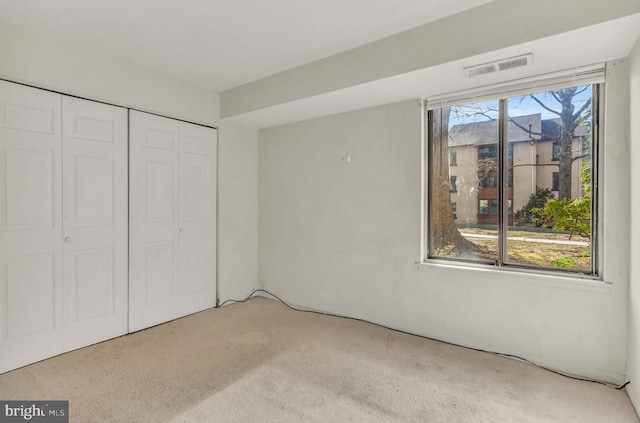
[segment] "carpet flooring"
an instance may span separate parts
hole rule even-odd
[[[0,375],[0,400],[69,400],[71,422],[460,422],[640,422],[625,392],[597,384],[572,380],[522,362],[396,332],[353,320],[294,311],[273,300],[256,298],[247,301],[205,311],[165,324],[68,353]]]

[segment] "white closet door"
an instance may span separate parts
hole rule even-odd
[[[216,248],[215,242],[216,228],[216,147],[217,141],[216,130],[191,124],[180,122],[180,185],[179,196],[180,200],[179,235],[179,316],[191,314],[215,306]]]
[[[129,331],[135,331],[215,306],[216,240],[216,130],[139,112],[131,111],[130,116],[130,267]]]
[[[178,238],[179,222],[178,218],[179,132],[179,123],[173,120],[131,110],[130,115],[130,264],[129,331],[131,332],[174,319],[178,316]]]
[[[0,81],[0,373],[62,352],[62,251],[61,243],[62,229],[61,198],[61,134],[60,123],[61,95]]]
[[[65,351],[82,347],[127,333],[128,293],[128,272],[127,223],[128,219],[127,154],[127,109],[64,96],[62,104],[63,122],[63,227],[64,347]]]

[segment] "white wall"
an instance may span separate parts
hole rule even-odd
[[[365,319],[414,333],[469,346],[519,355],[546,366],[620,384],[624,380],[626,357],[626,313],[628,278],[628,133],[628,66],[624,61],[610,64],[607,94],[607,165],[604,172],[605,259],[605,283],[583,283],[504,272],[467,270],[431,265],[418,266],[420,233],[420,109],[416,101],[398,103],[261,130],[259,134],[259,238],[260,284],[295,305]]]
[[[630,223],[631,228],[630,279],[628,326],[628,350],[627,377],[632,383],[628,386],[627,390],[631,399],[640,414],[640,260],[640,222],[638,218],[640,214],[640,167],[636,165],[631,167],[630,183],[631,211],[633,218]],[[635,164],[640,163],[640,38],[636,44],[630,56],[630,129],[631,133],[630,144],[630,161]]]
[[[124,62],[73,40],[63,39],[50,34],[27,30],[10,24],[0,23],[0,78],[6,79],[96,100],[129,107],[203,124],[217,125],[219,120],[219,98],[217,94],[150,71],[135,64]]]
[[[230,299],[243,299],[257,287],[258,265],[258,183],[257,175],[258,165],[258,154],[257,131],[239,127],[223,122],[219,129],[219,157],[218,170],[219,184],[218,233],[219,237],[218,250],[218,295],[220,302]]]

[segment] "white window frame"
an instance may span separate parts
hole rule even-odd
[[[428,264],[443,265],[447,267],[462,268],[494,269],[501,272],[523,272],[541,276],[547,276],[575,279],[584,279],[596,282],[602,281],[603,269],[603,240],[602,231],[603,225],[602,190],[598,189],[602,184],[601,176],[604,163],[602,152],[604,118],[605,78],[605,63],[598,64],[522,79],[446,94],[421,98],[421,108],[421,211],[420,264]],[[580,85],[593,85],[598,87],[593,94],[594,111],[593,122],[593,154],[592,187],[593,191],[592,204],[592,240],[592,272],[588,274],[558,269],[521,266],[515,264],[503,265],[490,265],[475,261],[451,260],[440,257],[431,257],[428,249],[429,241],[429,206],[428,202],[429,176],[428,154],[429,150],[427,113],[429,110],[458,105],[513,97],[567,87]],[[506,228],[500,228],[501,235],[506,237]]]

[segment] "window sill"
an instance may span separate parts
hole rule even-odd
[[[556,287],[602,293],[611,293],[613,288],[611,283],[606,282],[596,278],[584,275],[566,275],[543,271],[537,271],[529,269],[509,268],[499,268],[489,265],[466,263],[453,263],[447,260],[429,259],[429,260],[417,263],[418,270],[421,274],[435,268],[446,269],[462,272],[490,275],[494,275],[504,279],[508,278],[510,282],[529,284],[533,284],[537,286]]]

